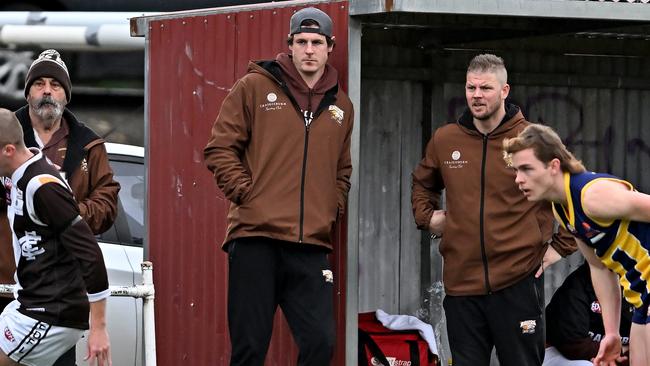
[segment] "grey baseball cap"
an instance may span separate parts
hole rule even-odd
[[[300,10],[294,13],[290,20],[290,35],[293,35],[297,33],[315,33],[324,35],[331,38],[332,36],[332,27],[333,27],[331,18],[324,12],[314,7],[308,7]],[[312,20],[318,23],[318,28],[300,27],[304,20]]]

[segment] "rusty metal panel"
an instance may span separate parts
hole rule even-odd
[[[248,60],[274,58],[277,53],[288,50],[286,39],[289,19],[294,12],[303,6],[279,4],[277,8],[257,9],[253,6],[239,12],[213,10],[185,16],[181,13],[173,17],[152,17],[147,20],[147,91],[148,204],[147,219],[149,236],[146,243],[149,258],[155,265],[157,349],[158,365],[228,365],[230,348],[226,315],[227,295],[227,257],[220,248],[225,232],[228,202],[217,188],[211,175],[204,166],[202,153],[220,105],[235,81],[245,73]],[[344,227],[339,232],[338,248],[331,256],[334,270],[339,279],[336,298],[338,341],[334,364],[342,364],[345,350],[345,297],[345,243]],[[315,4],[329,14],[334,22],[338,45],[329,61],[339,70],[341,82],[347,81],[347,1]],[[288,327],[282,316],[278,314],[266,365],[293,365],[298,356]]]

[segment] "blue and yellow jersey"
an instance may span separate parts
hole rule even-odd
[[[628,186],[631,191],[635,189],[630,183],[612,175],[587,172],[578,174],[564,174],[565,191],[568,192],[566,207],[557,203],[553,203],[553,211],[558,221],[575,236],[594,249],[596,254],[608,268],[619,275],[625,298],[631,304],[638,308],[650,300],[649,294],[650,270],[650,223],[622,220],[616,220],[607,222],[595,220],[585,213],[582,206],[582,200],[585,189],[596,181],[604,179],[616,181]]]

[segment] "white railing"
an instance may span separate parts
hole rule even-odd
[[[156,366],[155,328],[154,305],[155,291],[153,283],[153,266],[151,262],[146,261],[141,264],[143,280],[143,284],[134,286],[110,286],[111,296],[143,298],[143,318],[144,336],[143,340],[144,344],[145,366]],[[0,293],[8,293],[13,294],[16,289],[16,285],[0,284]]]
[[[650,0],[577,0],[580,1],[589,1],[608,2],[612,2],[631,3],[650,3]]]
[[[135,17],[158,14],[157,13],[117,12],[32,12],[6,11],[0,13],[0,43],[9,47],[18,47],[55,48],[61,50],[86,51],[118,51],[143,50],[145,42],[144,38],[135,38],[130,36],[130,26],[129,19]]]

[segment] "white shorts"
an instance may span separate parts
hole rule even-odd
[[[593,366],[593,362],[586,360],[569,360],[562,355],[556,348],[551,346],[546,348],[545,353],[545,357],[543,362],[543,366]]]
[[[0,317],[0,349],[13,360],[26,366],[50,366],[65,352],[75,345],[83,334],[83,330],[73,328],[54,326],[37,320],[18,312],[19,302],[15,300],[4,309]]]

